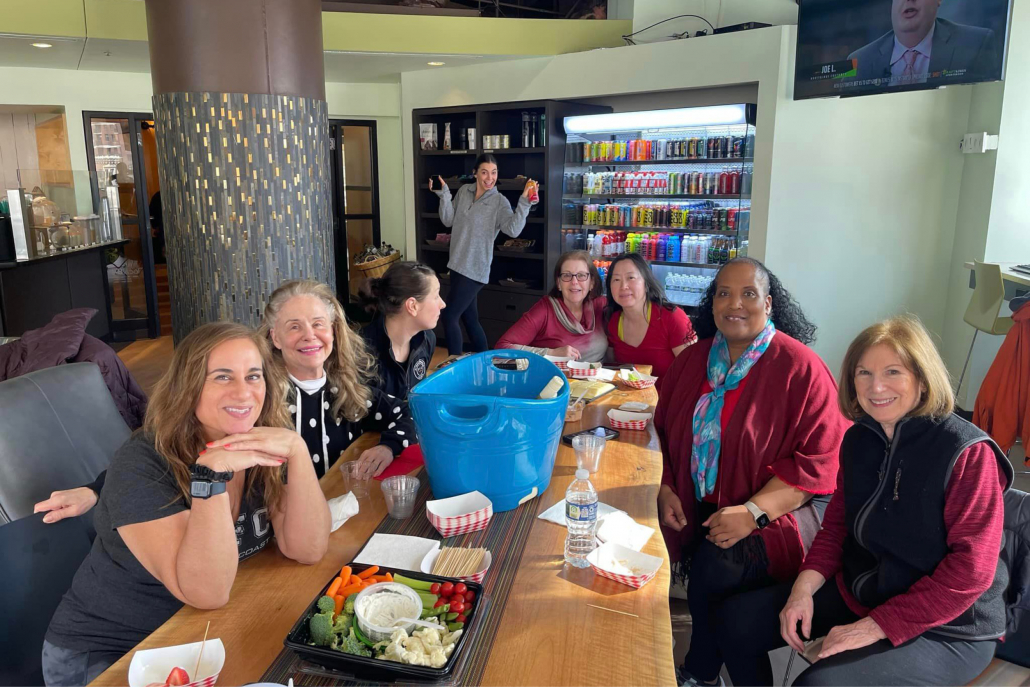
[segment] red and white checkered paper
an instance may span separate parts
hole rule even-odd
[[[492,516],[492,505],[488,505],[483,508],[473,512],[456,516],[438,516],[427,509],[427,516],[433,526],[445,537],[449,537],[461,534],[465,534],[481,530],[486,528]]]
[[[657,571],[648,574],[636,576],[628,576],[610,572],[591,563],[591,566],[595,573],[601,576],[612,580],[635,588],[639,588],[655,577]]]

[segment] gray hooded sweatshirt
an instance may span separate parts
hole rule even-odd
[[[442,224],[452,228],[448,269],[455,271],[470,279],[484,284],[488,284],[494,248],[494,242],[499,232],[515,238],[522,232],[532,205],[527,198],[520,196],[516,209],[513,211],[508,201],[496,188],[492,188],[475,201],[476,184],[468,184],[459,189],[453,199],[447,186],[436,192],[440,199],[439,213]]]

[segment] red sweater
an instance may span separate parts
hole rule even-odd
[[[871,616],[893,644],[897,646],[957,617],[991,586],[998,563],[1004,520],[1003,491],[1007,485],[1007,477],[999,470],[995,454],[986,443],[980,442],[965,450],[957,459],[945,495],[944,519],[950,551],[930,575],[922,578],[907,591],[870,610],[859,604],[844,584],[842,570],[842,549],[846,534],[842,469],[837,475],[837,489],[824,514],[823,527],[816,537],[801,570],[814,570],[829,580],[834,577],[842,596],[850,609],[861,617]]]
[[[671,311],[653,304],[651,317],[646,334],[638,346],[631,346],[620,339],[618,333],[618,327],[622,312],[616,312],[609,321],[607,331],[609,344],[614,354],[615,361],[620,364],[652,365],[651,374],[659,378],[655,388],[661,389],[662,379],[676,358],[672,349],[693,342],[696,338],[689,318],[682,309],[675,307]]]
[[[829,494],[834,491],[840,443],[849,424],[837,409],[837,386],[830,371],[812,350],[782,332],[777,332],[763,356],[754,364],[728,418],[724,419],[717,494],[719,507],[744,504],[775,475],[789,485],[814,494]],[[662,483],[671,487],[681,499],[688,524],[681,532],[662,527],[671,558],[678,560],[685,548],[700,536],[696,499],[690,468],[693,435],[692,420],[694,410],[707,382],[707,360],[714,339],[705,339],[687,348],[669,368],[656,410],[654,422],[662,447],[664,466]],[[819,524],[815,513],[803,507],[794,513],[784,515],[750,536],[762,536],[769,558],[769,573],[780,582],[794,579]]]
[[[581,325],[585,328],[593,327],[592,331],[583,335],[574,335],[563,326],[556,315],[548,297],[542,298],[502,335],[496,344],[496,348],[513,348],[517,346],[525,346],[546,349],[558,348],[571,345],[579,350],[585,362],[602,362],[606,346],[603,319],[603,310],[608,302],[604,296],[587,301],[584,305]],[[591,349],[600,351],[600,355],[590,355],[586,352]],[[570,320],[574,318],[563,303],[562,304]]]

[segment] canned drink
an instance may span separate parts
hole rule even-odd
[[[697,153],[696,147],[698,138],[694,137],[689,139],[687,143],[687,157],[692,159],[696,157]]]
[[[506,134],[502,136],[501,147],[505,149],[510,148],[510,136]]]
[[[720,157],[725,158],[729,157],[730,147],[730,142],[729,137],[722,137],[720,143]]]

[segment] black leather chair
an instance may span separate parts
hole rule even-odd
[[[34,515],[0,526],[0,606],[3,610],[0,621],[0,685],[42,685],[41,653],[45,632],[65,590],[69,589],[72,579],[91,547],[91,528],[86,518],[69,518],[54,524],[43,524],[41,515]]]
[[[91,363],[73,363],[38,371],[0,383],[0,526],[31,514],[34,504],[49,497],[52,491],[78,487],[92,482],[100,472],[107,468],[114,453],[130,435],[130,431],[116,408],[98,367]]]

